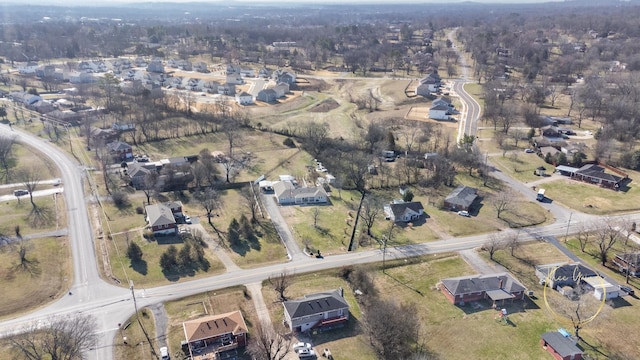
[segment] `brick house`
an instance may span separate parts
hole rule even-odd
[[[630,275],[638,277],[640,274],[640,252],[636,252],[633,253],[616,254],[613,262],[618,266],[620,271],[625,273],[629,270]]]
[[[178,232],[176,217],[182,217],[182,203],[178,201],[176,202],[171,202],[163,204],[158,204],[148,205],[145,207],[146,219],[154,235],[170,235]]]
[[[183,329],[190,359],[194,359],[195,357],[217,359],[222,358],[222,353],[246,346],[248,329],[240,309],[232,312],[209,316],[183,322]],[[207,357],[210,353],[213,357]]]
[[[477,197],[477,189],[465,186],[459,186],[451,192],[444,200],[444,207],[452,210],[457,211],[464,210],[469,211]]]
[[[495,303],[499,301],[510,300],[524,300],[525,287],[512,276],[507,273],[495,273],[497,274],[477,275],[466,276],[446,279],[441,280],[440,290],[452,304],[457,304],[464,305],[464,303],[488,299]]]
[[[570,337],[564,335],[556,330],[542,334],[540,342],[543,348],[549,352],[556,360],[582,360],[583,352]]]

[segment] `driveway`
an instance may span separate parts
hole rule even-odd
[[[219,242],[215,239],[207,232],[199,221],[191,225],[186,225],[190,229],[194,229],[200,232],[204,240],[210,248],[225,266],[227,272],[241,270],[233,261],[229,256],[226,251],[222,248]]]
[[[278,204],[277,204],[273,195],[261,193],[260,196],[262,202],[273,224],[285,247],[286,247],[289,259],[294,261],[300,259],[308,257],[303,254],[295,240],[287,223],[282,216]]]
[[[488,262],[483,258],[479,255],[475,249],[467,249],[459,251],[459,253],[463,260],[473,268],[477,272],[482,275],[488,274],[506,272],[508,272],[506,268],[494,262]]]

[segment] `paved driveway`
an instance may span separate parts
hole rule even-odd
[[[298,260],[306,257],[300,249],[294,238],[288,225],[282,216],[278,205],[273,195],[261,193],[260,196],[262,203],[283,243],[287,250],[288,256],[290,260]]]

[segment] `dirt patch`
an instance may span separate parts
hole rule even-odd
[[[296,81],[295,87],[297,90],[310,91],[315,91],[320,92],[328,90],[332,88],[332,85],[321,79],[309,78],[305,78],[299,77]]]
[[[321,113],[325,113],[335,109],[339,107],[340,106],[338,102],[332,98],[328,98],[308,110],[310,112]]]

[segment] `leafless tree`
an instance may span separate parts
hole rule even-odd
[[[593,232],[593,228],[588,224],[584,223],[580,223],[579,228],[577,235],[577,241],[578,241],[581,252],[585,252],[586,247],[592,239],[591,240],[591,236]]]
[[[491,234],[488,238],[488,241],[482,246],[483,250],[487,251],[490,257],[490,260],[494,260],[493,259],[495,252],[496,252],[502,248],[502,243],[500,239],[495,234]]]
[[[79,315],[53,317],[45,321],[47,325],[43,327],[35,323],[29,328],[27,332],[9,339],[14,355],[14,359],[36,360],[41,359],[51,359],[66,360],[79,359],[83,358],[83,353],[95,345],[96,339],[95,331],[96,329],[96,323],[94,317]]]
[[[367,230],[367,235],[372,237],[371,231],[376,219],[379,214],[382,207],[380,203],[376,198],[371,195],[368,195],[363,202],[362,207],[360,214],[362,220]]]
[[[36,189],[42,179],[40,172],[37,168],[30,167],[32,168],[27,168],[21,169],[19,173],[19,177],[22,183],[26,188],[29,191],[30,201],[34,210],[37,206],[33,199],[33,193]]]
[[[143,181],[143,186],[142,190],[145,195],[147,200],[147,204],[150,204],[150,200],[153,193],[157,190],[157,186],[159,175],[155,170],[151,170],[145,174]]]
[[[496,212],[497,214],[497,218],[501,219],[501,215],[506,211],[509,211],[513,202],[514,194],[509,190],[503,190],[492,196],[489,202]]]
[[[576,286],[568,296],[570,300],[563,298],[547,297],[549,302],[549,303],[558,314],[567,318],[571,323],[577,338],[580,339],[580,332],[587,323],[589,318],[596,314],[601,303],[598,299],[594,297],[592,292],[581,286]]]
[[[505,244],[508,249],[509,249],[510,253],[510,254],[513,258],[515,252],[520,246],[521,245],[519,241],[519,232],[511,232],[505,236],[506,244]]]
[[[259,205],[252,182],[248,182],[248,186],[243,187],[240,192],[243,199],[244,199],[244,203],[251,214],[251,223],[255,224],[258,222],[257,215],[259,209]]]
[[[319,208],[318,207],[314,207],[313,211],[312,209],[313,224],[314,228],[316,228],[318,227],[317,224],[319,218],[320,212]]]
[[[289,340],[282,334],[276,331],[271,324],[261,321],[256,326],[247,346],[247,351],[252,358],[256,360],[283,360],[289,351],[291,344],[291,340]]]
[[[605,266],[608,259],[608,251],[620,240],[624,237],[622,232],[625,227],[620,223],[611,219],[604,219],[601,223],[597,224],[594,236],[594,242],[598,250],[598,255],[602,265]]]
[[[278,293],[279,300],[283,302],[287,300],[285,293],[287,289],[291,284],[293,279],[291,275],[285,271],[275,276],[269,276],[268,280],[273,289]]]
[[[365,304],[365,322],[364,326],[370,343],[374,351],[379,359],[400,359],[408,356],[412,353],[413,345],[417,344],[420,328],[420,319],[415,315],[417,312],[414,304],[398,304],[392,301],[376,299]]]
[[[0,136],[0,165],[4,171],[3,176],[5,182],[9,182],[10,176],[10,169],[11,159],[13,154],[12,149],[13,151],[13,146],[16,142],[15,137],[4,136]]]

